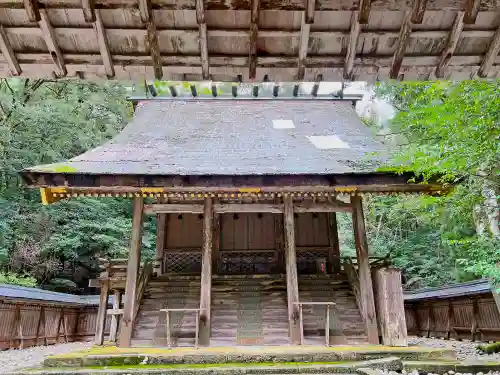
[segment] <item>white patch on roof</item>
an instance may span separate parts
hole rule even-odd
[[[321,149],[345,149],[350,147],[347,143],[341,140],[338,136],[334,135],[328,135],[326,136],[306,136],[309,140],[316,148]]]
[[[288,129],[295,128],[295,126],[292,120],[276,119],[278,120],[273,120],[273,128],[278,129]]]

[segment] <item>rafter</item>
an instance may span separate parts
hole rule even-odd
[[[363,24],[367,24],[369,20],[369,18],[371,7],[371,0],[360,0],[359,5],[359,17],[358,19],[359,23]]]
[[[210,76],[209,70],[208,43],[207,30],[207,26],[205,16],[205,11],[204,4],[203,0],[196,0],[196,19],[198,24],[199,32],[199,42],[200,56],[202,71],[202,77],[204,80],[208,80]]]
[[[23,0],[24,3],[24,7],[28,15],[28,19],[32,22],[37,22],[41,19],[37,0]]]
[[[111,54],[109,48],[105,30],[100,12],[99,10],[96,10],[94,14],[95,16],[94,29],[96,33],[102,59],[105,68],[106,74],[109,78],[114,77],[115,73]]]
[[[445,47],[442,53],[438,64],[436,67],[436,77],[443,78],[446,69],[449,62],[455,51],[459,41],[464,24],[464,12],[458,12],[456,16]]]
[[[428,0],[414,0],[412,10],[412,16],[411,20],[413,23],[420,24],[423,22],[423,19],[425,12]]]
[[[298,63],[297,80],[303,80],[305,75],[305,64],[307,56],[310,30],[311,25],[306,22],[306,14],[304,11],[302,14],[302,19],[300,35],[300,39],[298,59]]]
[[[154,14],[152,8],[151,0],[139,0],[139,8],[141,19],[146,26],[147,34],[146,32],[147,44],[149,47],[149,53],[151,57],[153,66],[154,74],[156,79],[163,79],[163,71],[157,33],[155,24],[154,19]]]
[[[349,43],[347,49],[344,67],[344,79],[352,80],[352,73],[357,46],[358,41],[361,28],[361,26],[358,20],[359,16],[359,11],[353,11],[351,19],[351,27],[350,32]]]
[[[6,60],[12,75],[21,75],[22,71],[14,52],[11,46],[7,35],[2,25],[0,25],[0,49]]]
[[[412,12],[407,11],[404,18],[400,31],[397,45],[395,53],[394,53],[390,71],[389,76],[392,79],[398,79],[399,73],[407,46],[409,42],[411,33],[411,20]]]
[[[258,27],[260,8],[260,0],[252,0],[251,9],[251,17],[249,41],[249,79],[253,80],[256,76],[257,58],[257,49],[258,31]]]
[[[57,42],[57,39],[55,33],[45,9],[40,9],[39,11],[40,17],[39,26],[42,31],[43,36],[51,57],[56,67],[56,76],[63,77],[67,75],[67,71],[64,60],[63,55]]]
[[[94,22],[96,19],[95,11],[94,6],[94,0],[81,0],[82,7],[85,21],[91,23],[89,22]]]
[[[315,12],[316,0],[306,0],[307,3],[306,8],[306,23],[310,24],[314,23]]]
[[[464,23],[467,24],[474,24],[476,21],[477,16],[479,11],[481,0],[468,0],[466,1],[465,12]]]
[[[482,78],[487,77],[494,63],[494,62],[500,51],[500,25],[493,37],[487,52],[484,57],[478,71],[478,75]]]

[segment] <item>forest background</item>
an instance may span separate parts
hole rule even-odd
[[[366,119],[380,141],[387,143],[392,152],[392,158],[384,168],[395,171],[413,170],[426,179],[440,176],[441,181],[453,187],[450,193],[442,197],[415,195],[387,196],[370,196],[365,201],[369,246],[374,254],[389,257],[394,265],[402,269],[407,290],[485,277],[500,285],[500,81],[467,81],[458,83],[449,82],[389,83],[378,85],[374,92],[375,97],[385,100],[396,109],[396,115],[388,124],[380,125]],[[131,205],[129,200],[81,198],[64,201],[48,206],[41,206],[39,192],[25,187],[17,172],[25,167],[63,160],[77,155],[104,142],[121,130],[132,115],[131,105],[126,100],[129,87],[115,83],[14,79],[1,79],[0,87],[0,282],[39,287],[66,292],[85,293],[89,278],[97,273],[97,257],[126,257],[131,225]],[[339,216],[342,254],[355,254],[350,218],[345,214]],[[144,257],[154,257],[155,218],[147,218],[143,240]],[[155,83],[156,92],[169,89],[161,83]]]

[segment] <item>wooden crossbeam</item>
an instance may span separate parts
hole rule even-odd
[[[202,70],[202,76],[204,80],[208,80],[210,75],[209,70],[208,43],[207,30],[207,26],[205,18],[205,10],[203,0],[196,0],[196,17],[198,25],[199,31],[199,41],[200,55]]]
[[[488,74],[492,67],[494,62],[500,51],[500,25],[493,37],[487,52],[484,57],[478,71],[478,75],[482,78],[488,77]]]
[[[449,62],[455,51],[459,41],[464,24],[464,12],[458,12],[456,16],[445,47],[442,53],[438,64],[437,64],[435,73],[437,78],[444,78],[445,71]]]
[[[94,24],[93,24],[99,46],[103,64],[104,65],[107,77],[110,78],[114,77],[115,73],[112,58],[109,47],[105,29],[104,27],[100,10],[94,12],[95,20]]]
[[[22,72],[21,68],[18,62],[14,52],[11,46],[7,35],[3,26],[0,24],[0,49],[4,57],[7,62],[11,74],[16,76],[21,74]]]
[[[306,20],[306,23],[310,24],[314,23],[315,12],[316,0],[306,0],[307,4],[306,5],[306,12],[305,16]]]
[[[139,0],[139,10],[142,22],[146,25],[146,38],[150,56],[152,60],[153,67],[155,79],[159,80],[163,78],[163,71],[157,33],[151,1],[152,0]]]
[[[302,14],[302,19],[300,35],[300,39],[298,59],[298,63],[297,80],[303,80],[305,75],[305,65],[307,56],[310,31],[311,24],[307,23],[306,17],[306,13],[304,11]]]
[[[164,214],[173,213],[194,213],[199,214],[203,213],[203,204],[152,204],[150,205],[144,205],[144,213],[149,215],[154,214],[159,214],[166,213]]]
[[[40,21],[41,18],[38,5],[38,0],[23,0],[24,3],[24,7],[28,15],[28,19],[32,22],[36,22]]]
[[[258,27],[260,8],[260,0],[252,0],[251,9],[250,37],[249,46],[249,79],[253,80],[256,76],[257,58],[257,49],[258,31]]]
[[[360,0],[359,5],[359,13],[358,17],[359,23],[363,24],[367,24],[369,20],[369,18],[371,7],[371,0]]]
[[[96,19],[95,11],[94,6],[94,0],[81,0],[81,3],[83,11],[85,21],[91,23],[89,22],[94,22]]]
[[[428,0],[414,0],[412,10],[412,14],[411,21],[412,23],[421,24],[423,21],[423,19],[425,12]]]
[[[352,212],[353,210],[351,205],[340,201],[335,200],[335,201],[320,203],[308,202],[296,203],[294,206],[294,210],[296,213],[319,212]]]
[[[481,0],[468,0],[466,1],[465,12],[464,23],[469,24],[474,24],[476,21],[480,6]]]
[[[67,75],[67,71],[64,60],[63,55],[58,44],[55,32],[45,9],[40,9],[39,12],[40,19],[38,22],[40,28],[51,57],[56,67],[56,72],[55,72],[58,77],[63,77]]]
[[[407,11],[403,20],[402,26],[401,26],[396,50],[394,54],[389,75],[391,79],[398,79],[399,73],[403,60],[406,49],[410,39],[411,31],[411,18],[412,12]]]
[[[346,55],[344,67],[344,79],[352,80],[352,74],[356,52],[359,35],[361,30],[361,26],[359,22],[359,11],[353,11],[351,19],[351,24],[349,40]]]
[[[279,213],[283,213],[284,208],[282,204],[214,204],[214,212],[219,214],[226,213]]]

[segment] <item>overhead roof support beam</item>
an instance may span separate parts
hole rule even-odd
[[[257,59],[258,59],[257,54],[258,27],[259,20],[260,6],[260,0],[252,0],[251,7],[251,18],[249,39],[249,59],[248,63],[249,67],[249,79],[253,81],[256,77]]]
[[[308,44],[310,32],[310,28],[311,24],[307,23],[306,12],[302,12],[302,19],[300,35],[300,39],[298,59],[297,74],[297,80],[303,80],[305,75],[305,67],[308,49]]]
[[[413,4],[412,13],[412,17],[411,19],[412,23],[421,24],[423,21],[423,19],[425,12],[428,0],[414,0]]]
[[[500,25],[493,37],[487,52],[484,57],[480,66],[478,73],[479,77],[483,78],[487,77],[492,67],[494,62],[500,51]]]
[[[305,0],[307,1],[306,12],[306,23],[310,24],[314,23],[315,12],[316,0]]]
[[[202,69],[202,77],[204,80],[208,80],[210,76],[209,62],[208,51],[208,45],[207,26],[205,16],[205,12],[203,0],[196,0],[196,17],[199,29],[199,41],[200,57]]]
[[[159,47],[158,38],[156,30],[156,26],[154,20],[154,14],[152,8],[151,0],[139,0],[139,9],[142,22],[146,25],[147,33],[147,44],[149,48],[149,53],[151,57],[153,66],[154,74],[155,78],[159,80],[163,78],[163,69],[161,59],[161,55]]]
[[[16,76],[21,75],[22,71],[14,52],[11,46],[7,35],[2,25],[0,25],[0,49],[8,65],[10,71],[12,75]]]
[[[390,71],[389,75],[391,79],[398,79],[400,70],[406,49],[410,39],[411,31],[411,20],[412,12],[407,11],[403,20],[399,35],[398,42],[395,53],[394,53]]]
[[[95,11],[94,6],[94,0],[82,0],[81,2],[85,21],[89,23],[95,21],[96,19]]]
[[[467,24],[474,24],[476,21],[480,6],[481,0],[467,0],[465,9],[465,13],[464,22]]]
[[[28,15],[28,19],[32,22],[39,22],[41,19],[37,0],[23,0],[24,4],[24,7]]]
[[[93,24],[97,39],[99,45],[100,53],[105,70],[106,74],[108,78],[113,78],[115,75],[114,66],[111,55],[106,34],[101,15],[100,10],[93,10],[94,19]],[[85,15],[85,8],[84,10],[84,17]]]
[[[50,20],[45,9],[39,9],[40,20],[38,23],[40,28],[51,57],[56,67],[56,71],[55,73],[57,77],[63,77],[67,75],[67,71],[64,60],[63,55],[57,42],[56,35],[52,26],[50,23]]]
[[[371,7],[371,0],[360,0],[359,5],[359,17],[358,19],[359,23],[363,24],[367,24],[369,20],[369,18]]]
[[[456,16],[451,30],[448,39],[447,43],[443,51],[438,64],[436,67],[436,77],[440,78],[444,78],[445,71],[451,58],[455,52],[459,40],[463,29],[464,23],[464,12],[459,11]]]
[[[359,21],[359,11],[353,11],[351,19],[351,26],[348,47],[347,45],[347,49],[344,67],[344,79],[352,80],[352,74],[358,41],[361,28]]]

